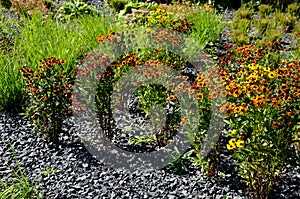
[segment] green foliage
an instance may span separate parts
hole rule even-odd
[[[51,57],[51,58],[43,60],[36,71],[31,68],[27,69],[26,67],[21,68],[22,77],[26,80],[26,84],[27,86],[26,91],[29,96],[29,102],[26,108],[25,116],[31,120],[35,130],[40,131],[48,139],[53,142],[59,142],[59,136],[62,131],[62,124],[65,118],[70,115],[72,110],[70,105],[72,105],[71,100],[72,93],[71,92],[73,76],[61,70],[62,66],[65,62],[64,60],[59,60],[55,58]]]
[[[289,4],[286,11],[292,15],[293,16],[299,16],[300,14],[300,6],[298,2],[298,4],[296,3],[292,3],[294,4]]]
[[[125,8],[126,4],[127,4],[131,1],[125,0],[109,0],[108,2],[107,0],[107,5],[111,7],[114,11],[118,13]]]
[[[285,10],[289,4],[290,2],[290,0],[259,0],[260,4],[265,4],[270,5],[274,8],[278,9],[282,11],[286,11]]]
[[[126,4],[124,8],[125,9],[123,9],[119,12],[119,16],[122,17],[123,15],[123,17],[127,15],[128,14],[132,13],[132,11],[133,9],[138,10],[146,10],[150,11],[155,9],[155,6],[153,4],[141,2],[131,2],[127,4]]]
[[[4,7],[2,8],[10,9],[12,5],[11,1],[9,0],[0,0],[0,6]]]
[[[230,25],[231,29],[231,38],[233,42],[240,46],[241,45],[249,44],[250,40],[250,39],[247,35],[248,32],[251,26],[251,20],[242,18],[243,19],[235,18]]]
[[[209,43],[216,41],[226,25],[224,22],[224,18],[221,16],[217,17],[216,14],[217,13],[201,11],[198,13],[192,14],[188,17],[186,18],[190,21],[193,22],[193,29],[191,34],[190,34],[192,38],[196,40],[200,46],[204,46]]]
[[[294,57],[294,59],[299,60],[300,58],[300,47],[299,49],[300,43],[300,23],[297,23],[295,26],[295,28],[293,34],[296,41],[296,46],[292,53],[293,53]]]
[[[204,7],[193,5],[188,4],[188,5],[177,4],[171,5],[163,5],[144,3],[130,3],[125,6],[125,8],[119,13],[118,17],[121,28],[127,28],[144,26],[149,27],[161,27],[170,29],[184,33],[189,35],[198,42],[201,46],[205,46],[207,43],[215,41],[219,36],[221,32],[225,26],[222,16],[216,16],[216,13],[213,11],[206,11]]]
[[[252,16],[254,11],[251,9],[245,7],[241,7],[240,10],[239,8],[236,14],[236,17],[239,19],[251,19]]]
[[[254,26],[260,34],[264,34],[270,22],[271,22],[270,19],[266,18],[262,18],[258,20],[257,19],[254,23]]]
[[[41,13],[45,16],[49,13],[49,9],[47,8],[44,0],[24,0],[26,1],[18,0],[11,0],[12,4],[13,10],[17,13],[23,18],[29,17],[30,18],[33,13]]]
[[[297,91],[289,92],[297,88],[300,80],[296,74],[300,67],[298,61],[293,61],[285,62],[278,51],[280,50],[277,40],[261,48],[251,45],[240,47],[229,51],[230,59],[222,63],[224,79],[230,82],[226,88],[228,104],[226,105],[227,109],[227,115],[226,120],[233,130],[227,134],[231,137],[227,146],[227,150],[233,150],[233,156],[237,161],[239,175],[241,176],[248,187],[250,195],[254,198],[267,198],[270,191],[277,177],[283,174],[288,164],[288,159],[294,160],[290,162],[295,162],[299,161],[299,157],[297,157],[295,147],[300,140],[294,138],[298,133],[297,129],[299,108],[298,103]]]
[[[263,5],[259,5],[258,10],[259,10],[258,12],[261,17],[269,17],[269,16],[273,11],[273,7],[269,5],[261,4]]]
[[[19,82],[21,78],[17,67],[16,66],[20,60],[14,58],[15,41],[14,41],[16,30],[12,28],[14,27],[18,28],[18,21],[15,19],[7,20],[5,16],[0,9],[0,26],[2,38],[1,37],[0,58],[0,67],[2,72],[0,74],[0,110],[4,109],[9,112],[20,111],[22,102],[24,102],[24,92],[21,91],[22,85],[23,84]]]
[[[246,34],[250,28],[251,22],[251,20],[242,18],[243,19],[237,18],[235,18],[232,22],[230,26],[231,26],[232,29],[237,30],[243,34]]]
[[[10,53],[0,50],[0,68],[2,72],[0,74],[0,110],[13,111],[20,111],[26,99],[25,84],[24,80],[22,80],[19,70],[26,64],[36,70],[40,60],[44,59],[46,57],[59,57],[66,60],[66,64],[60,69],[64,72],[68,72],[74,70],[77,59],[92,48],[96,47],[97,43],[95,39],[98,34],[102,32],[106,32],[113,27],[110,16],[98,15],[100,16],[92,16],[86,15],[71,22],[61,22],[53,20],[50,18],[44,19],[41,14],[34,14],[29,18],[25,18],[21,24],[20,21],[12,19],[8,20],[1,14],[0,26],[6,36],[13,42],[13,46],[5,47],[11,49]]]
[[[70,2],[65,3],[59,8],[58,13],[55,17],[61,20],[70,20],[76,18],[77,18],[80,16],[88,14],[91,15],[96,15],[97,13],[97,11],[91,6],[90,6],[84,2],[83,2],[79,0],[70,0]]]
[[[258,16],[254,17],[253,13],[254,7],[252,4],[246,4],[236,12],[238,13],[233,20],[230,25],[231,29],[231,38],[233,42],[240,46],[251,43],[256,43],[262,46],[268,43],[268,41],[274,41],[276,40],[280,42],[283,36],[284,32],[291,32],[294,28],[299,17],[298,15],[295,15],[298,9],[297,5],[291,4],[289,7],[289,12],[285,13],[281,12],[277,9],[268,4],[262,4],[257,7],[258,11]]]
[[[266,31],[266,35],[271,42],[278,41],[280,41],[283,36],[284,33],[284,29],[280,28],[280,27],[276,28],[268,28]]]
[[[17,171],[14,170],[12,171],[15,177],[9,178],[5,178],[0,180],[0,199],[15,198],[22,198],[26,199],[35,198],[41,198],[40,195],[37,190],[37,184],[34,185],[29,182],[28,178],[25,173],[21,168],[20,164],[15,155],[14,149],[12,148],[14,156],[14,159],[17,165],[18,169]]]

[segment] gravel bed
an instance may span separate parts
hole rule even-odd
[[[10,146],[14,148],[16,156],[22,168],[32,182],[38,182],[39,186],[38,190],[42,191],[45,198],[223,198],[225,195],[228,198],[247,198],[245,186],[240,180],[235,171],[231,160],[226,152],[221,158],[220,171],[225,175],[222,177],[215,177],[209,178],[204,175],[198,170],[192,169],[188,172],[176,173],[166,169],[151,171],[138,171],[130,172],[123,170],[111,168],[99,161],[89,153],[82,143],[77,142],[61,145],[46,142],[39,133],[34,133],[26,120],[19,116],[9,116],[5,113],[0,113],[0,153],[1,157],[0,164],[0,179],[13,177],[11,171],[18,168]],[[299,165],[295,165],[294,172],[287,173],[284,179],[276,184],[270,198],[300,198],[300,191],[299,193],[300,182]],[[64,139],[69,140],[76,141],[76,136],[70,132],[70,135],[65,134]],[[43,174],[38,176],[48,168],[54,168],[53,174]],[[73,128],[69,128],[71,132]]]

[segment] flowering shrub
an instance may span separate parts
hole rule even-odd
[[[29,16],[34,12],[42,13],[45,17],[49,12],[49,7],[48,9],[44,0],[28,0],[24,1],[18,0],[11,0],[12,6],[14,11],[18,14],[22,16],[28,17]]]
[[[255,198],[263,198],[267,197],[276,179],[281,173],[286,166],[288,158],[295,157],[295,145],[299,141],[297,137],[299,122],[299,100],[300,94],[299,85],[300,75],[299,77],[300,67],[298,61],[283,61],[278,54],[279,46],[277,41],[270,43],[264,48],[258,48],[253,45],[246,46],[238,48],[228,54],[221,62],[220,72],[226,86],[227,99],[230,103],[226,104],[223,110],[226,109],[227,121],[233,129],[227,133],[231,138],[227,145],[227,150],[234,150],[233,157],[237,159],[237,163],[239,166],[239,173],[249,187],[249,193]]]
[[[97,12],[93,7],[89,5],[84,2],[77,0],[72,0],[69,2],[64,3],[60,8],[59,7],[58,13],[55,17],[61,20],[70,20],[76,18],[85,14],[95,15]]]
[[[173,10],[173,12],[167,11],[167,7],[161,6],[157,4],[151,5],[153,4],[141,3],[131,3],[125,6],[124,10],[121,11],[119,15],[121,19],[125,20],[125,25],[131,27],[140,26],[140,25],[160,27],[163,28],[169,28],[183,33],[187,33],[192,31],[193,23],[188,22],[187,18],[185,17],[189,14],[185,13],[184,15],[180,16],[175,13],[176,10]]]
[[[217,175],[217,167],[216,167],[218,155],[219,143],[209,158],[203,159],[201,156],[201,144],[207,132],[210,122],[212,110],[212,106],[210,100],[225,96],[224,92],[220,93],[218,86],[223,84],[218,76],[218,69],[210,66],[207,74],[199,74],[191,72],[182,72],[190,65],[185,59],[169,51],[163,50],[163,46],[155,49],[141,49],[125,54],[113,62],[107,68],[105,72],[98,77],[100,83],[97,90],[96,97],[96,101],[98,113],[101,122],[102,128],[108,132],[112,133],[115,128],[115,122],[112,116],[112,111],[110,106],[112,91],[119,79],[126,73],[134,69],[138,69],[140,65],[145,65],[149,67],[154,67],[153,70],[143,70],[145,76],[155,79],[163,73],[155,73],[155,67],[166,66],[181,72],[182,76],[177,78],[186,80],[191,84],[191,89],[186,89],[181,83],[175,88],[170,90],[161,85],[154,84],[146,85],[142,85],[138,78],[134,79],[136,83],[141,85],[135,92],[137,99],[136,112],[133,114],[143,115],[148,119],[149,114],[151,114],[151,107],[160,105],[166,110],[167,114],[166,125],[162,127],[163,131],[153,136],[159,146],[165,146],[174,135],[174,131],[187,123],[186,118],[182,117],[178,111],[168,111],[169,104],[173,104],[175,110],[180,110],[176,94],[178,92],[182,92],[186,95],[195,95],[198,101],[200,110],[200,124],[197,132],[191,132],[193,149],[189,154],[185,156],[187,160],[191,160],[195,166],[202,166],[207,165],[207,171],[209,171],[209,175]],[[163,30],[152,33],[153,38],[160,46],[171,45],[176,48],[182,46],[183,38],[178,35],[173,35],[171,31]],[[98,42],[115,42],[119,40],[119,35],[111,31],[107,34],[97,36]],[[134,139],[138,142],[153,142],[153,139],[141,139],[137,137]],[[108,135],[111,139],[114,135]],[[142,34],[148,35],[147,31]],[[122,40],[121,44],[127,42]],[[101,61],[101,65],[105,65]]]
[[[100,83],[97,89],[96,100],[98,113],[103,129],[108,130],[113,127],[107,121],[113,121],[111,113],[111,108],[109,105],[111,102],[111,97],[114,86],[123,75],[129,71],[143,65],[150,67],[169,66],[177,70],[179,70],[182,66],[186,64],[185,60],[170,52],[157,48],[159,49],[144,49],[125,54],[113,62],[112,63],[101,76],[96,78],[99,79]],[[164,107],[166,107],[166,101],[173,101],[176,105],[176,97],[170,90],[165,88],[162,85],[151,84],[144,86],[142,86],[135,91],[135,93],[138,97],[137,111],[141,113],[142,111],[148,117],[150,113],[150,109],[152,105],[160,104]],[[118,36],[113,32],[111,31],[107,34],[98,36],[97,38],[98,42],[115,42]],[[169,114],[167,124],[164,128],[165,132],[169,133],[173,126],[181,122],[177,120],[175,115]],[[168,134],[167,138],[160,139],[158,135],[152,138],[156,138],[158,145],[163,146],[167,144],[167,140],[172,136]],[[155,37],[159,43],[163,35],[168,33],[162,31],[153,36]],[[161,74],[156,74],[152,71],[145,71],[145,76],[153,77],[154,78]],[[178,42],[172,45],[179,45],[179,39]],[[139,139],[139,143],[144,140]],[[114,135],[108,135],[110,138]],[[150,141],[154,140],[144,139]],[[163,138],[165,135],[161,135]]]
[[[26,108],[25,115],[32,122],[34,129],[40,131],[45,137],[51,141],[55,142],[59,142],[59,136],[62,131],[62,126],[63,120],[72,112],[71,105],[72,105],[71,100],[72,93],[71,92],[72,86],[71,82],[72,78],[66,73],[62,72],[62,66],[65,62],[64,60],[60,60],[53,57],[46,59],[41,61],[40,65],[36,71],[33,71],[33,69],[24,67],[20,69],[22,76],[26,81],[27,86],[26,91],[29,96],[29,102]]]

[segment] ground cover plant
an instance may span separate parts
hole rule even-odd
[[[284,34],[290,34],[296,40],[298,40],[298,34],[297,21],[299,21],[299,4],[295,3],[286,6],[286,12],[283,12],[282,9],[277,9],[268,4],[261,4],[257,6],[250,4],[246,4],[239,9],[234,19],[231,24],[231,37],[233,41],[239,46],[246,45],[252,43],[256,43],[259,45],[264,46],[270,41],[281,41]],[[299,59],[299,55],[297,45],[290,43],[293,50],[294,59]]]
[[[153,110],[162,109],[167,112],[166,126],[154,127],[151,136],[132,136],[128,144],[137,145],[144,143],[165,147],[176,134],[176,130],[188,122],[180,113],[181,106],[175,93],[181,91],[196,98],[199,108],[199,126],[196,132],[192,132],[192,147],[169,168],[173,170],[187,170],[192,167],[209,176],[220,175],[218,168],[224,147],[234,160],[239,175],[247,187],[249,196],[256,198],[268,198],[273,186],[289,169],[293,169],[291,165],[299,165],[299,95],[300,91],[299,76],[300,69],[299,62],[300,29],[299,22],[299,4],[292,4],[283,9],[284,2],[278,1],[272,2],[260,1],[267,4],[245,4],[239,9],[230,25],[232,43],[222,47],[228,53],[219,59],[218,63],[209,66],[209,72],[196,74],[182,71],[190,67],[190,63],[179,55],[161,48],[151,49],[137,49],[123,54],[114,60],[109,60],[105,54],[100,55],[104,65],[108,63],[105,73],[96,78],[99,82],[95,95],[96,107],[100,123],[110,139],[115,141],[114,127],[115,123],[110,105],[112,92],[117,83],[125,74],[142,65],[149,66],[152,70],[145,71],[149,77],[156,78],[155,68],[166,66],[179,71],[183,80],[187,80],[193,89],[187,90],[180,85],[174,89],[168,89],[159,84],[142,85],[132,94],[136,100],[135,108],[131,114],[139,114],[147,120],[153,114]],[[83,2],[75,1],[63,5],[56,14],[49,11],[50,7],[43,1],[31,1],[21,2],[14,0],[11,4],[21,19],[6,20],[3,8],[0,12],[0,70],[5,72],[0,74],[0,110],[23,112],[35,127],[51,142],[59,142],[62,134],[62,123],[72,110],[72,88],[76,77],[83,77],[89,73],[89,68],[80,71],[81,61],[94,54],[86,54],[100,44],[114,42],[123,33],[137,27],[154,28],[176,31],[191,38],[204,48],[209,43],[215,42],[225,27],[223,16],[218,14],[211,6],[186,2],[169,4],[117,1],[108,2],[117,11],[111,16],[97,11]],[[225,120],[228,127],[207,157],[201,157],[201,144],[208,130],[213,109],[212,100],[226,97],[227,103],[216,108],[219,113],[226,115]],[[17,178],[17,185],[26,185],[20,192],[24,198],[30,198],[33,191],[25,176],[21,173],[21,178]],[[295,43],[291,44],[290,54],[283,56],[282,38],[286,33],[293,36]],[[168,42],[168,38],[173,38],[169,31],[159,31],[157,42]],[[7,188],[6,184],[2,184],[0,194],[8,194],[12,187]],[[171,43],[175,48],[182,40],[178,38],[178,43]],[[127,131],[123,125],[121,130]],[[152,121],[154,125],[160,122]]]

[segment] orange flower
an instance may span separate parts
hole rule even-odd
[[[168,97],[167,100],[170,101],[177,99],[177,96],[176,95],[172,95]]]
[[[185,118],[182,118],[181,122],[178,124],[181,126],[185,125],[187,123],[188,119],[189,118],[183,117]]]
[[[218,92],[214,91],[211,91],[209,95],[208,94],[208,99],[213,99],[217,97],[218,96]]]
[[[272,126],[275,128],[279,128],[280,124],[280,123],[275,121],[275,122],[272,123]]]
[[[286,114],[291,117],[295,115],[294,114],[293,111],[286,111]]]
[[[235,111],[237,113],[239,113],[243,115],[244,114],[246,114],[247,110],[244,106],[240,106],[236,108]]]
[[[43,95],[41,99],[42,101],[46,101],[47,98],[46,95]]]
[[[235,104],[226,104],[226,108],[227,108],[226,112],[226,116],[228,116],[232,115],[233,112],[235,108]]]
[[[233,92],[233,97],[238,98],[242,93],[242,91],[238,89]]]

